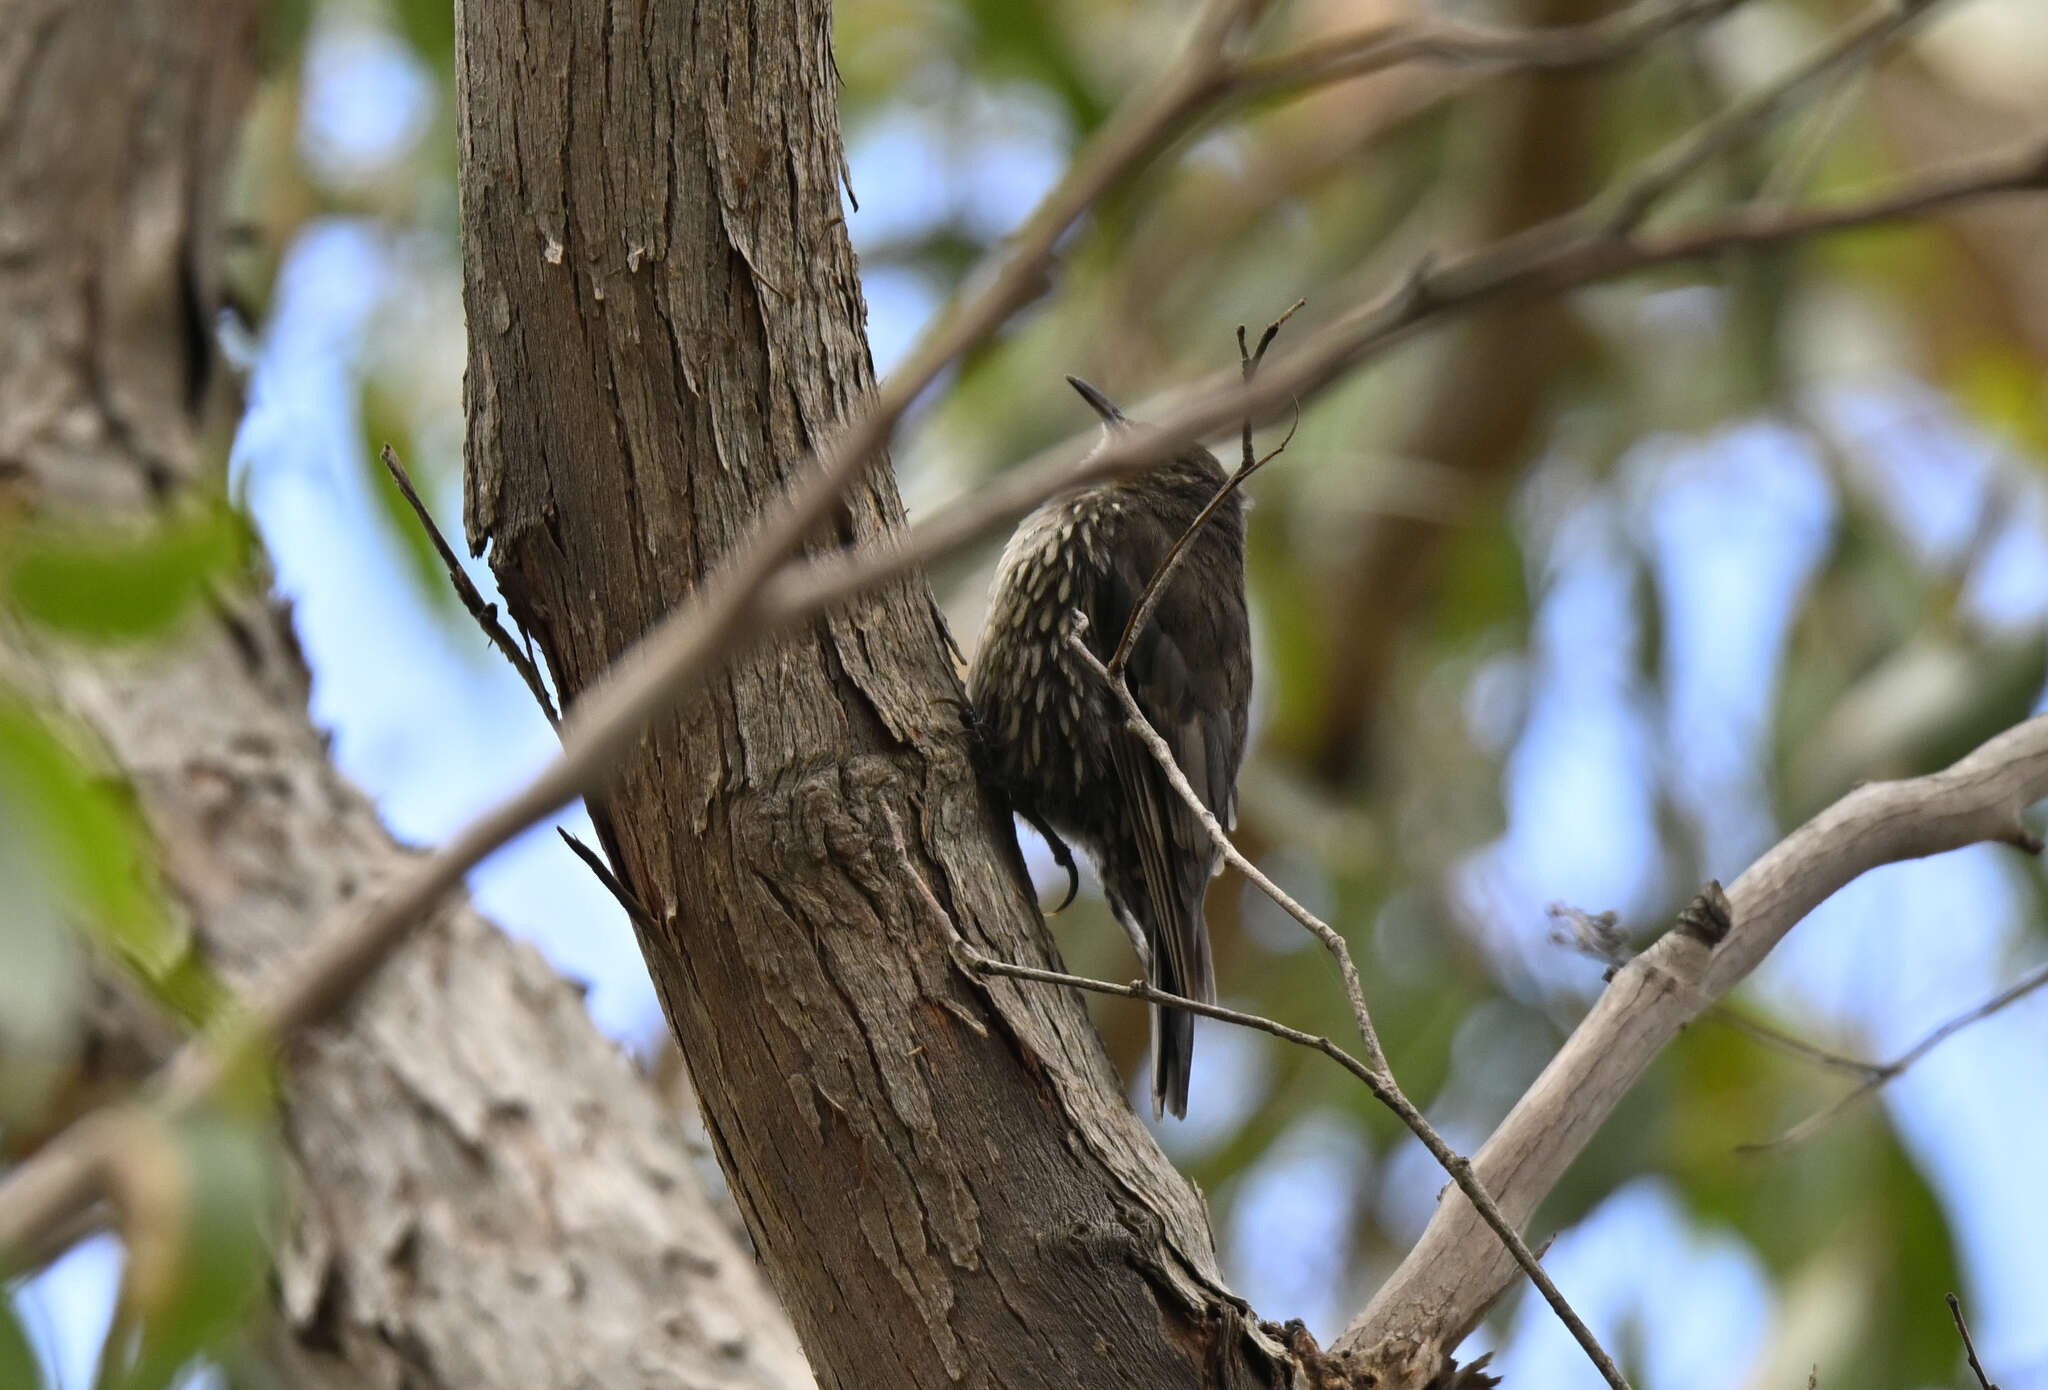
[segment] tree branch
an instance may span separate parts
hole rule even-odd
[[[1207,524],[1216,510],[1256,472],[1286,449],[1294,436],[1293,426],[1277,447],[1262,456],[1254,454],[1254,424],[1248,416],[1242,426],[1241,463],[1177,538],[1146,585],[1123,628],[1107,665],[1108,672],[1121,676],[1134,641],[1150,621],[1166,587],[1179,566],[1192,539]],[[1241,324],[1237,331],[1241,362],[1241,380],[1249,384],[1283,324],[1306,303],[1299,299],[1265,328],[1255,352],[1247,350],[1245,329]]]
[[[1864,1080],[1826,1107],[1768,1141],[1741,1146],[1740,1152],[1763,1152],[1794,1146],[1819,1133],[1843,1113],[1902,1074],[1940,1044],[1958,1032],[1997,1013],[2048,984],[2048,964],[2030,972],[1980,1004],[1940,1024],[1900,1056],[1887,1063],[1855,1063],[1817,1049],[1806,1048],[1807,1053],[1835,1064],[1860,1068]]]
[[[560,718],[550,694],[532,658],[499,622],[495,605],[486,602],[427,509],[393,447],[386,442],[379,455],[394,482],[419,521],[444,566],[459,600],[490,642],[500,650],[528,688],[551,725],[559,728]]]
[[[1347,942],[1334,928],[1296,902],[1242,855],[1180,769],[1167,743],[1150,724],[1120,674],[1112,675],[1085,646],[1086,616],[1075,611],[1076,630],[1067,640],[1072,651],[1107,685],[1123,707],[1128,727],[1146,746],[1183,802],[1194,812],[1224,857],[1273,901],[1320,940],[1337,964],[1370,1064],[1353,1070],[1365,1080],[1375,1097],[1395,1113],[1447,1172],[1595,1365],[1612,1390],[1630,1390],[1626,1378],[1553,1281],[1478,1178],[1469,1161],[1450,1146],[1405,1095],[1385,1058]],[[1282,1036],[1279,1026],[1261,1022],[1251,1024]],[[1333,1048],[1323,1048],[1329,1055],[1348,1060]]]
[[[1649,0],[1589,23],[1534,29],[1517,29],[1432,19],[1403,19],[1314,41],[1286,53],[1236,63],[1229,79],[1234,98],[1254,100],[1376,73],[1408,61],[1430,61],[1446,66],[1502,71],[1566,71],[1602,65],[1632,55],[1669,32],[1717,19],[1747,0]]]
[[[1211,3],[1183,62],[1102,131],[1013,241],[981,293],[951,312],[878,393],[876,403],[820,454],[810,480],[762,522],[754,542],[623,656],[603,683],[587,692],[563,722],[563,751],[527,785],[467,826],[361,917],[326,929],[270,996],[229,1023],[219,1038],[189,1046],[171,1063],[163,1094],[175,1105],[208,1091],[243,1050],[292,1034],[338,1009],[427,913],[493,850],[601,781],[617,766],[655,715],[680,703],[730,652],[922,563],[950,553],[1065,487],[1139,466],[1184,441],[1322,389],[1354,366],[1458,312],[1721,253],[1911,217],[1967,200],[2048,187],[2048,141],[2017,153],[1937,171],[1876,199],[1793,213],[1738,213],[1676,235],[1637,240],[1574,214],[1438,267],[1427,259],[1392,290],[1338,318],[1247,386],[1211,377],[1186,388],[1186,404],[1157,418],[1154,428],[1083,456],[1085,437],[1050,450],[916,527],[893,549],[827,553],[802,564],[784,566],[919,391],[954,357],[984,339],[1030,291],[1058,239],[1095,197],[1153,152],[1206,97],[1218,52],[1241,12],[1238,3]],[[79,1186],[44,1183],[40,1155],[0,1183],[0,1249],[33,1248],[79,1198]]]
[[[1651,1062],[1680,1029],[1749,974],[1796,923],[1840,887],[1878,865],[1988,841],[2038,848],[2040,842],[2021,822],[2021,812],[2048,794],[2048,716],[2041,715],[1998,735],[1946,770],[1911,780],[1869,784],[1851,792],[1789,835],[1745,872],[1728,891],[1732,929],[1711,952],[1692,935],[1673,931],[1621,969],[1576,1030],[1474,1158],[1475,1169],[1513,1222],[1525,1222]],[[1453,1198],[1441,1204],[1420,1241],[1337,1344],[1379,1361],[1423,1368],[1425,1374],[1469,1331],[1514,1273],[1470,1204]],[[1397,1376],[1383,1384],[1409,1384]]]
[[[1956,1328],[1964,1346],[1968,1363],[1981,1390],[1998,1390],[1997,1385],[1990,1380],[1980,1361],[1957,1295],[1951,1292],[1945,1298]]]

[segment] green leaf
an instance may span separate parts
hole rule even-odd
[[[239,1328],[257,1304],[266,1271],[280,1188],[275,1137],[264,1122],[211,1109],[162,1124],[125,1159],[131,1166],[124,1203],[130,1259],[121,1305],[103,1357],[102,1383],[117,1390],[156,1390]]]
[[[213,580],[242,569],[249,549],[247,529],[224,504],[166,518],[153,526],[124,533],[52,523],[35,525],[16,534],[5,550],[3,595],[8,604],[36,622],[73,636],[102,641],[125,641],[162,636],[187,613]]]
[[[160,896],[150,835],[124,786],[94,773],[76,751],[76,741],[62,736],[45,717],[16,696],[0,688],[0,800],[13,824],[19,825],[64,908],[100,946],[131,969],[164,1002],[192,1022],[204,1021],[226,992],[193,954],[188,937],[172,923]]]

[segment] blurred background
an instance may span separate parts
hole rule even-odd
[[[1781,833],[1860,780],[1929,770],[2039,707],[2048,673],[2048,209],[2016,201],[1961,216],[1651,275],[1430,333],[1305,406],[1292,446],[1252,484],[1251,560],[1258,677],[1239,840],[1273,877],[1350,937],[1395,1071],[1456,1145],[1478,1145],[1601,988],[1602,966],[1559,938],[1551,904],[1613,913],[1644,942],[1711,876],[1730,881]],[[1801,925],[1720,1018],[1701,1021],[1662,1057],[1538,1218],[1552,1273],[1640,1387],[1859,1386],[1959,1385],[1964,1371],[1942,1294],[1961,1292],[1988,1369],[2007,1390],[2048,1387],[2048,1002],[2034,995],[1957,1035],[1876,1095],[1797,1143],[1757,1149],[1849,1090],[1856,1078],[1757,1037],[1758,1026],[1880,1062],[2048,959],[2048,902],[2039,865],[1983,847],[1869,874]],[[395,444],[450,537],[461,536],[462,358],[451,6],[434,0],[285,0],[235,190],[234,282],[247,322],[223,327],[250,376],[228,487],[260,531],[314,674],[314,716],[401,840],[432,845],[540,766],[553,737],[523,688],[463,612],[375,454]],[[1279,343],[1384,286],[1426,249],[1457,250],[1579,204],[1667,139],[1796,62],[1857,8],[1832,0],[1748,0],[1729,17],[1595,73],[1527,80],[1418,64],[1210,122],[1078,229],[1054,291],[934,389],[900,432],[895,462],[914,517],[1089,421],[1061,376],[1083,374],[1126,403],[1236,360],[1233,330],[1309,301]],[[885,373],[977,259],[1019,222],[1109,110],[1173,52],[1188,6],[1125,0],[868,0],[839,6],[837,50],[870,344]],[[1266,1037],[1202,1025],[1189,1118],[1158,1137],[1208,1195],[1227,1277],[1260,1312],[1333,1337],[1421,1232],[1444,1175],[1341,1070]],[[1837,83],[1707,168],[1661,217],[1864,190],[1920,165],[2006,146],[2048,125],[2048,9],[2034,0],[1956,0],[1876,69]],[[482,910],[587,985],[594,1017],[664,1083],[686,1094],[627,923],[547,827],[496,857],[470,881]],[[1210,901],[1224,1002],[1342,1039],[1350,1022],[1328,958],[1281,912],[1226,877]],[[101,1237],[21,1291],[16,1306],[55,1386],[89,1387],[122,1252]],[[1271,47],[1418,12],[1523,24],[1583,23],[1615,8],[1598,0],[1291,0],[1260,32]],[[1596,1383],[1549,1310],[1513,1293],[1475,1340],[1514,1390]],[[1129,952],[1092,888],[1053,925],[1072,969],[1126,979]],[[931,575],[956,635],[972,649],[994,546]],[[1095,1013],[1124,1074],[1143,1084],[1143,1008],[1100,1000]],[[1061,881],[1030,841],[1048,904]]]

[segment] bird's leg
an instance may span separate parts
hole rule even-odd
[[[1013,813],[1020,817],[1044,839],[1057,865],[1067,873],[1069,882],[1065,897],[1045,915],[1056,915],[1071,904],[1078,892],[1079,874],[1072,852],[1062,838],[1035,812],[1025,809],[1009,782],[999,770],[992,745],[983,726],[979,711],[969,701],[960,701],[963,725],[967,733],[971,760],[983,785],[997,791]]]
[[[1143,931],[1132,914],[1119,902],[1112,900],[1111,905],[1113,915],[1126,934],[1138,961],[1143,978],[1150,984],[1156,985],[1157,981],[1152,968],[1152,951]]]

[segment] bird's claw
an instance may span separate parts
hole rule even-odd
[[[1037,816],[1028,814],[1023,817],[1046,843],[1057,866],[1065,871],[1068,877],[1068,887],[1065,895],[1058,904],[1045,912],[1048,917],[1057,915],[1071,905],[1078,893],[1079,877],[1077,865],[1070,849],[1061,837]]]

